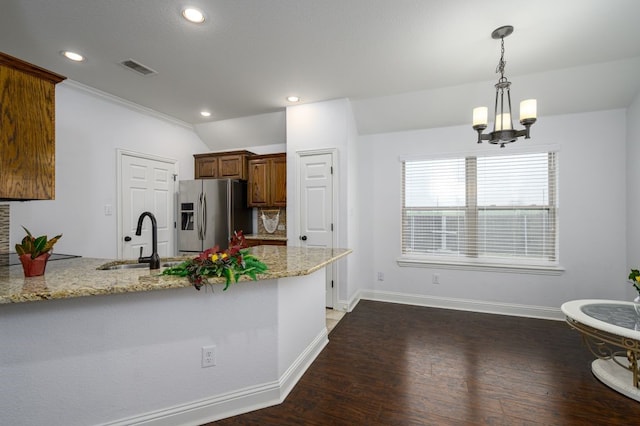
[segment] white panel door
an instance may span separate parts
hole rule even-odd
[[[137,259],[140,255],[140,248],[142,248],[142,256],[150,256],[152,252],[152,222],[148,217],[144,217],[141,236],[135,236],[138,219],[142,213],[146,211],[150,212],[155,216],[157,223],[157,230],[158,252],[161,257],[169,257],[174,255],[174,221],[175,201],[174,176],[176,172],[176,165],[174,160],[162,160],[124,152],[120,157],[121,182],[119,207],[122,224],[121,229],[119,253],[120,257],[126,259]]]
[[[323,154],[300,155],[300,240],[301,246],[314,247],[333,248],[333,157],[331,153],[321,153]],[[332,308],[334,295],[333,263],[326,267],[327,274],[326,293],[326,306]]]

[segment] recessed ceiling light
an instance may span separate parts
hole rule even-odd
[[[182,12],[183,17],[189,21],[195,23],[201,23],[205,21],[205,19],[204,15],[200,10],[193,8],[185,8]]]
[[[210,117],[211,115],[212,114],[208,111],[201,111],[200,114],[202,117]]]
[[[300,101],[300,98],[297,96],[288,96],[286,99],[287,101],[295,103]]]
[[[63,56],[70,60],[77,62],[81,62],[85,60],[84,56],[78,53],[71,51],[65,50],[60,52]]]

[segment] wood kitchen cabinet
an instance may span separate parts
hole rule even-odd
[[[195,178],[217,178],[218,174],[218,156],[208,156],[199,157],[195,156]]]
[[[286,153],[274,154],[254,156],[249,161],[249,172],[248,183],[249,187],[248,196],[248,207],[286,207]]]
[[[248,174],[248,159],[254,154],[248,151],[228,151],[226,152],[199,154],[194,155],[195,163],[195,179],[207,178],[216,179],[234,179],[247,180]]]
[[[55,198],[55,85],[65,79],[64,77],[0,52],[0,199],[9,200],[50,200]]]

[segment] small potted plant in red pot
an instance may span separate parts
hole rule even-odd
[[[47,261],[50,255],[50,252],[53,246],[62,236],[61,234],[49,239],[44,235],[37,237],[33,237],[29,230],[23,226],[27,235],[25,236],[20,244],[16,244],[15,248],[23,267],[25,277],[39,276],[44,274]]]

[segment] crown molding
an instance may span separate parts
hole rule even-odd
[[[110,94],[89,86],[80,83],[73,80],[68,79],[59,84],[79,90],[104,100],[124,107],[129,109],[164,121],[193,131],[195,130],[193,125],[173,117],[135,103]]]

